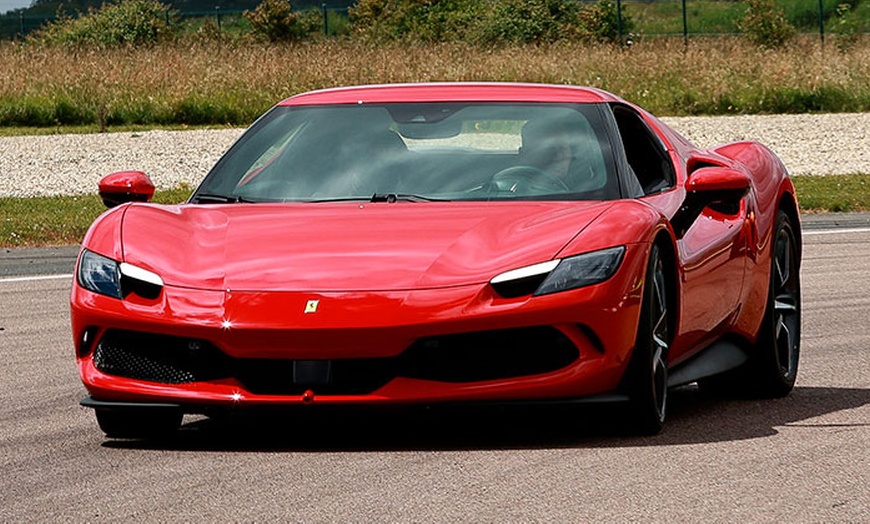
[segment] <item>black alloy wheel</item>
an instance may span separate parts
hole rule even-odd
[[[793,225],[788,215],[780,210],[771,240],[771,267],[768,282],[769,289],[764,315],[755,344],[747,345],[749,359],[745,364],[736,369],[699,380],[698,384],[705,393],[722,397],[783,397],[793,389],[797,374],[800,349],[800,310],[799,254]]]
[[[801,316],[798,248],[793,227],[787,214],[780,211],[777,218],[777,223],[772,240],[773,246],[769,294],[766,312],[753,357],[755,377],[759,391],[763,396],[779,397],[787,395],[794,387],[799,363]]]
[[[664,263],[658,246],[653,244],[647,270],[638,333],[630,370],[633,375],[631,401],[632,426],[640,434],[650,435],[659,433],[663,427],[667,415],[668,381],[668,357],[671,338],[671,321],[669,308],[667,280]]]

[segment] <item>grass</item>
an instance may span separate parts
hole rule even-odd
[[[0,198],[0,248],[54,245],[66,245],[80,243],[91,222],[106,209],[96,195],[81,195],[27,198]],[[818,176],[803,175],[793,178],[798,194],[802,212],[825,212],[870,211],[870,174],[854,174],[852,175]],[[187,199],[191,192],[190,188],[181,187],[171,190],[157,191],[154,201],[161,203],[178,203]]]
[[[853,174],[851,175],[810,176],[799,176],[793,178],[802,212],[870,212],[870,174]]]
[[[717,0],[694,0],[686,3],[687,28],[690,35],[718,35],[739,33],[736,22],[742,18],[746,10],[746,3]],[[659,0],[652,2],[645,0],[628,0],[623,2],[624,13],[635,22],[635,30],[643,35],[681,35],[683,30],[682,15],[682,2],[678,0]],[[789,22],[796,26],[799,32],[818,33],[819,0],[783,0],[777,2],[783,9]],[[833,14],[841,0],[823,0],[823,9],[826,17],[825,32],[830,35],[836,30],[837,17]],[[860,3],[853,14],[861,28],[870,29],[870,10]]]
[[[97,195],[78,195],[23,198],[0,198],[0,247],[15,247],[76,244],[80,243],[92,221],[106,209]],[[168,204],[184,202],[193,190],[184,186],[170,190],[157,191],[154,198],[155,202]]]
[[[738,38],[694,39],[686,49],[679,38],[642,39],[629,49],[573,43],[495,48],[481,48],[459,43],[370,45],[339,39],[282,45],[204,41],[162,45],[149,48],[108,50],[45,48],[6,42],[0,44],[0,68],[16,73],[0,76],[0,126],[26,126],[53,129],[70,126],[169,125],[247,125],[273,104],[292,94],[317,88],[370,83],[435,81],[519,81],[589,85],[609,90],[660,115],[729,114],[870,111],[870,38],[865,37],[844,53],[831,44],[821,47],[817,38],[803,37],[787,49],[763,52]]]
[[[0,137],[23,136],[39,136],[69,134],[85,134],[107,132],[132,132],[130,133],[153,131],[156,127],[152,125],[119,125],[102,128],[97,124],[87,125],[60,125],[53,127],[4,126],[0,128]],[[203,129],[220,129],[226,127],[211,125],[195,126],[183,124],[159,126],[160,130],[175,131],[181,131]]]
[[[687,26],[689,34],[727,34],[739,32],[734,22],[742,17],[746,8],[741,2],[726,2],[715,0],[697,0],[692,2],[687,2],[686,10]],[[678,0],[662,0],[653,2],[640,1],[636,2],[628,2],[624,4],[625,14],[634,20],[637,32],[647,35],[681,35],[683,31],[682,16],[682,3]]]

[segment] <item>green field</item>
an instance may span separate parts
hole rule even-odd
[[[369,45],[342,39],[280,45],[237,43],[224,45],[175,43],[143,48],[91,49],[45,48],[0,42],[0,68],[16,73],[0,76],[0,127],[21,126],[52,128],[87,125],[103,128],[117,126],[247,125],[274,103],[293,94],[317,88],[372,83],[438,81],[516,81],[587,85],[604,88],[661,115],[833,112],[870,112],[870,38],[865,38],[844,53],[811,37],[799,37],[792,46],[777,50],[761,50],[738,38],[698,39],[685,48],[680,38],[644,39],[626,50],[612,45],[591,46],[572,42],[538,45],[481,48],[462,43]]]
[[[686,0],[686,28],[690,36],[739,34],[736,23],[744,14],[746,7],[742,2],[725,0]],[[623,3],[624,14],[635,22],[635,31],[642,36],[661,35],[683,35],[683,2],[679,0],[660,0],[650,1],[628,0]],[[800,33],[819,34],[819,0],[780,0],[777,4],[782,8],[788,21],[796,27]],[[837,6],[843,2],[839,0],[823,0],[824,30],[829,39],[836,39],[838,20],[836,13]],[[852,15],[861,31],[866,32],[870,31],[870,1],[858,3]]]
[[[722,34],[729,34],[737,32],[735,21],[741,17],[745,8],[739,2],[733,2],[702,0],[697,0],[686,3],[686,27],[689,35]],[[677,0],[660,0],[653,2],[627,2],[624,6],[625,14],[634,20],[637,32],[642,35],[674,35],[683,34],[682,2]]]

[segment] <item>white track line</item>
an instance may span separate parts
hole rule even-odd
[[[830,235],[840,234],[859,233],[866,233],[870,232],[870,228],[853,228],[849,229],[842,229],[822,230],[806,231],[802,232],[803,236]]]
[[[58,275],[48,275],[30,276],[16,277],[4,278],[0,278],[0,283],[24,282],[39,281],[50,280],[71,279],[73,275],[71,274],[60,274]]]

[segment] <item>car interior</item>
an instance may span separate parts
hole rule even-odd
[[[639,115],[632,110],[622,105],[613,105],[612,109],[624,147],[628,163],[638,180],[644,195],[654,194],[673,187],[675,182],[675,175],[673,166],[664,147],[654,134],[648,128]]]

